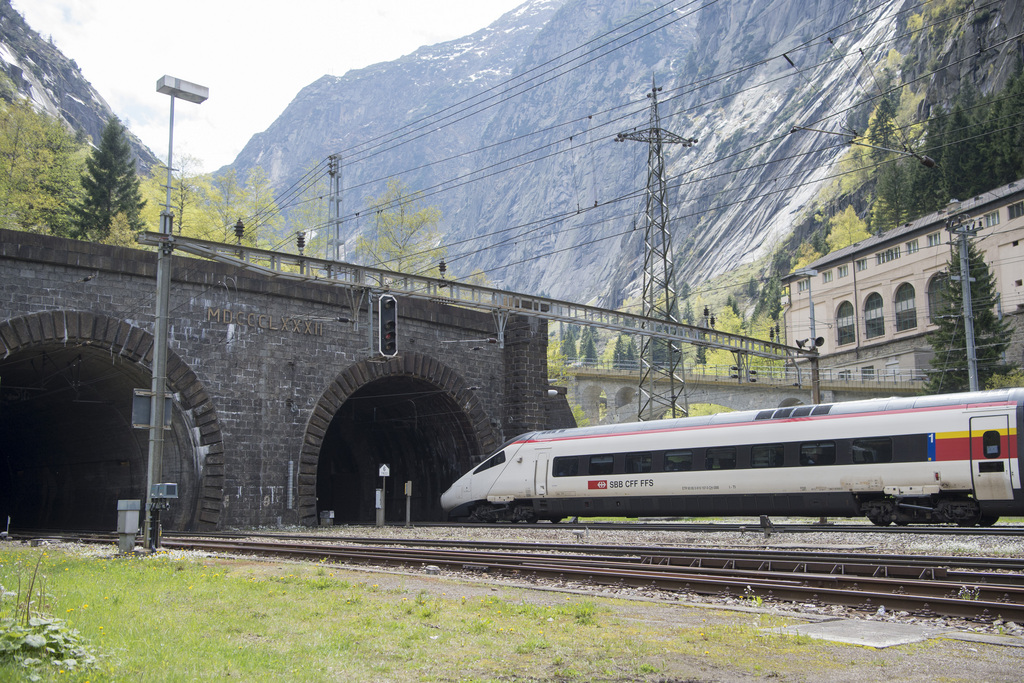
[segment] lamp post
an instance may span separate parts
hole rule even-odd
[[[973,393],[980,390],[973,313],[970,270],[968,247],[968,237],[976,234],[980,227],[967,213],[960,211],[960,202],[953,198],[947,208],[947,230],[959,239],[960,275],[962,298],[962,314],[964,321],[967,357],[969,388]]]
[[[152,402],[146,489],[145,548],[156,550],[160,546],[159,517],[161,503],[153,503],[153,486],[162,476],[162,466],[164,443],[166,372],[168,349],[168,316],[173,244],[173,215],[171,209],[174,105],[176,97],[199,104],[208,99],[209,91],[206,87],[164,75],[157,83],[157,92],[170,95],[170,126],[167,171],[166,202],[160,218],[161,243],[157,253],[156,306],[152,376]]]

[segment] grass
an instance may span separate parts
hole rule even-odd
[[[627,603],[545,593],[546,604],[524,601],[517,592],[475,587],[476,595],[464,595],[459,585],[435,580],[436,590],[405,589],[403,577],[385,576],[375,580],[325,564],[283,564],[252,561],[175,559],[165,554],[135,559],[106,558],[14,547],[0,549],[0,583],[5,587],[0,610],[0,639],[27,613],[44,617],[84,655],[70,665],[66,656],[33,651],[31,656],[0,650],[0,680],[85,681],[146,680],[345,681],[662,680],[667,676],[705,676],[709,672],[764,673],[768,662],[787,671],[796,665],[805,673],[832,666],[835,646],[765,630],[781,624],[773,617],[744,615],[745,623],[716,623],[713,611],[674,607],[691,615],[691,624],[653,626],[644,619],[624,619],[612,606]],[[29,602],[27,589],[36,563],[38,567]]]

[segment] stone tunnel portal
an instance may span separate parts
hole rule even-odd
[[[0,519],[5,524],[9,515],[13,529],[115,530],[118,499],[144,500],[148,451],[148,430],[131,428],[132,389],[151,386],[150,370],[107,349],[87,344],[48,343],[20,350],[0,361]],[[190,527],[196,506],[196,473],[188,434],[176,409],[165,443],[164,480],[177,482],[182,496],[164,516],[165,529]]]
[[[461,473],[462,466],[481,454],[479,439],[474,430],[469,416],[449,392],[424,379],[405,376],[391,376],[373,380],[351,394],[340,407],[325,434],[320,452],[316,482],[317,514],[333,510],[336,524],[348,522],[371,522],[376,518],[375,492],[383,480],[378,476],[381,464],[389,465],[390,475],[385,482],[385,518],[388,523],[404,521],[406,512],[405,482],[412,481],[411,517],[413,521],[441,521],[443,516],[439,500],[441,495]]]

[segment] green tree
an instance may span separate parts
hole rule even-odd
[[[937,328],[927,334],[927,338],[934,354],[931,363],[933,370],[924,388],[926,394],[935,394],[965,391],[970,388],[964,322],[959,253],[955,250],[948,264],[947,290],[945,294],[945,305],[936,317]],[[984,387],[991,376],[1007,372],[1003,354],[1009,343],[1012,328],[1007,322],[999,320],[994,311],[997,290],[994,279],[982,253],[970,242],[968,252],[971,283],[972,313],[974,327],[979,386]]]
[[[276,242],[282,239],[284,222],[275,200],[273,189],[262,167],[256,166],[251,169],[247,177],[242,200],[247,235],[252,237],[256,246],[260,245],[260,240],[272,242]]]
[[[872,229],[876,234],[903,225],[910,217],[911,195],[911,176],[909,172],[909,161],[905,159],[892,159],[879,168],[876,178],[876,200],[872,207]]]
[[[828,248],[830,253],[857,243],[871,236],[864,221],[858,217],[853,207],[848,205],[842,212],[835,215],[829,221],[829,233],[827,239]]]
[[[83,198],[75,208],[76,223],[75,234],[79,238],[101,241],[109,235],[116,216],[123,215],[131,232],[141,231],[144,227],[141,211],[146,202],[141,197],[140,180],[136,172],[136,166],[125,130],[117,117],[111,117],[102,133],[99,147],[94,149],[86,161],[86,173],[82,176]]]
[[[441,212],[435,207],[422,207],[422,193],[412,191],[397,179],[390,179],[383,195],[367,200],[367,207],[372,213],[372,223],[369,234],[357,238],[355,251],[365,262],[399,272],[425,272],[434,270],[447,251],[440,244],[441,238],[439,227]]]
[[[612,358],[613,367],[616,369],[635,369],[637,360],[637,350],[635,342],[630,335],[621,334],[617,337]]]
[[[214,241],[223,241],[223,231],[212,209],[210,176],[198,172],[202,161],[186,153],[174,164],[178,167],[173,173],[172,182],[171,209],[174,215],[174,232],[185,236]],[[154,168],[150,176],[142,182],[142,194],[147,199],[143,215],[147,229],[159,231],[160,217],[166,203],[166,167]]]
[[[584,328],[581,334],[579,356],[584,360],[591,363],[596,363],[598,359],[597,348],[596,346],[597,338],[596,330],[590,326]]]
[[[209,207],[215,219],[215,227],[208,238],[214,241],[229,242],[235,242],[234,226],[237,220],[242,219],[245,214],[244,198],[245,188],[239,181],[235,170],[231,169],[214,177],[210,183],[209,202]],[[255,244],[255,238],[249,238],[252,241],[242,240],[247,244]]]
[[[58,121],[35,110],[27,99],[17,99],[0,105],[0,227],[66,236],[73,232],[74,216],[71,207],[78,203],[81,192],[80,179],[84,162],[85,146],[66,131]]]
[[[563,324],[562,336],[560,346],[560,352],[566,361],[575,361],[578,357],[577,349],[578,331],[578,327],[574,325],[569,325]]]

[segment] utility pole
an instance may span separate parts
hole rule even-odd
[[[326,259],[332,261],[342,261],[342,255],[344,244],[341,232],[341,207],[342,203],[341,180],[341,157],[339,153],[329,157],[329,170],[330,182],[327,250]]]
[[[644,235],[643,316],[677,324],[677,304],[664,164],[663,144],[680,144],[689,147],[698,141],[694,138],[685,138],[661,128],[656,94],[661,91],[652,78],[652,91],[646,96],[651,100],[650,123],[648,129],[619,133],[615,141],[631,140],[648,143],[648,173],[646,193]],[[677,401],[683,400],[682,413],[686,413],[683,376],[680,371],[681,349],[678,343],[673,341],[662,342],[667,354],[667,359],[657,358],[658,341],[650,335],[643,335],[641,339],[638,420],[658,419],[667,412],[672,416],[676,415]]]
[[[968,246],[968,237],[975,235],[981,227],[967,214],[959,211],[961,203],[955,199],[950,202],[948,210],[947,230],[959,239],[960,275],[962,298],[962,313],[965,329],[969,387],[972,392],[979,391],[979,379],[974,325],[972,296],[970,284],[973,280],[970,276],[970,270]]]

